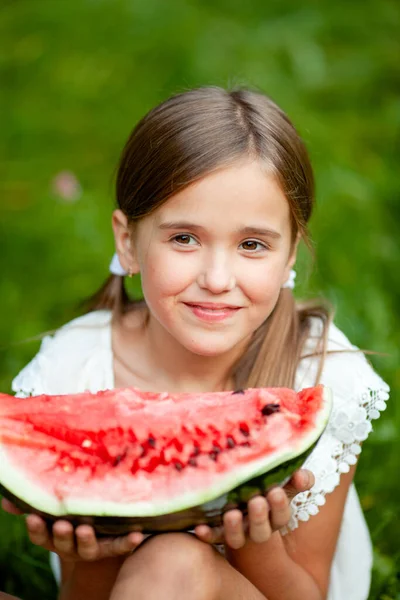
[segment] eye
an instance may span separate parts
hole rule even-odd
[[[251,252],[259,252],[268,249],[267,245],[256,240],[250,240],[245,240],[244,242],[240,243],[244,250],[247,250]]]
[[[178,234],[180,235],[176,235],[171,239],[176,242],[180,245],[185,245],[189,246],[190,245],[197,244],[197,242],[194,237],[188,234]]]

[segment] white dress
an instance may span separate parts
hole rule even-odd
[[[292,517],[288,529],[295,529],[301,521],[306,521],[318,512],[320,507],[325,503],[325,495],[333,491],[339,483],[341,473],[346,473],[356,461],[361,449],[360,444],[372,430],[371,421],[379,417],[380,411],[385,409],[389,388],[373,370],[361,352],[328,354],[320,382],[334,390],[334,406],[328,426],[315,449],[304,465],[314,473],[317,482],[310,491],[297,495],[292,502]],[[44,338],[39,352],[14,380],[12,386],[17,395],[78,393],[87,390],[93,392],[114,387],[113,360],[111,341],[111,312],[104,310],[90,313],[65,325],[53,336]],[[337,546],[332,566],[328,600],[367,600],[369,591],[372,560],[372,549],[369,534],[354,485],[352,485],[347,498]],[[313,386],[318,366],[318,360],[314,358],[303,358],[298,368],[295,385],[296,389]],[[328,350],[356,349],[335,325],[330,325]],[[307,355],[315,348],[321,332],[321,323],[315,318],[303,355]],[[51,560],[55,575],[59,579],[58,556],[52,555]]]

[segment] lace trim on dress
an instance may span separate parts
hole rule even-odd
[[[315,479],[315,484],[311,490],[299,494],[291,501],[292,516],[288,526],[280,531],[284,534],[298,527],[300,521],[308,521],[310,517],[317,514],[326,501],[325,496],[338,486],[341,474],[349,472],[350,466],[356,464],[358,456],[361,452],[361,442],[367,438],[372,429],[371,421],[380,417],[380,412],[386,410],[386,402],[389,397],[389,388],[369,366],[369,372],[364,368],[362,374],[367,380],[370,374],[370,381],[364,381],[358,392],[345,400],[335,402],[328,426],[315,449],[302,466],[313,472]]]

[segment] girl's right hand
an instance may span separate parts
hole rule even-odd
[[[59,555],[64,561],[94,561],[106,558],[122,556],[130,553],[140,545],[146,536],[139,532],[132,532],[125,536],[97,539],[92,527],[88,525],[80,525],[74,530],[72,524],[64,520],[58,520],[53,524],[51,537],[47,528],[45,521],[35,514],[31,514],[26,517],[28,533],[31,542]],[[24,514],[7,500],[2,498],[2,509],[12,514]]]

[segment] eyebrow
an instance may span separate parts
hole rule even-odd
[[[247,226],[237,230],[237,233],[244,235],[257,235],[271,237],[277,239],[281,238],[281,234],[274,230],[265,228],[261,228],[256,226]],[[158,227],[163,230],[170,229],[174,230],[187,229],[195,230],[204,232],[205,228],[199,225],[185,221],[178,221],[174,222],[170,221],[171,222],[164,222],[160,223]]]

